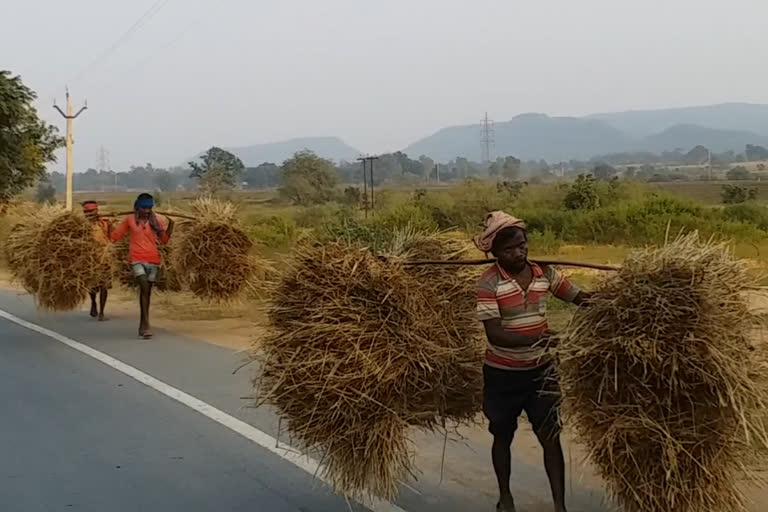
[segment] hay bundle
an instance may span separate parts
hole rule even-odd
[[[436,413],[438,417],[449,417],[453,420],[471,420],[477,415],[482,402],[482,330],[475,313],[476,303],[474,288],[479,275],[476,268],[453,265],[425,265],[421,266],[404,266],[402,270],[417,280],[432,316],[429,322],[436,330],[434,334],[440,344],[456,350],[455,359],[441,368],[445,373],[433,381],[435,385],[440,384],[441,388],[433,387],[434,395],[428,398],[427,404],[437,404]],[[394,232],[393,239],[383,251],[389,259],[401,263],[411,260],[461,260],[472,246],[462,241],[442,233],[424,233],[410,227]]]
[[[273,291],[267,334],[253,356],[260,361],[261,374],[254,380],[257,396],[277,407],[293,437],[320,453],[324,464],[324,475],[337,491],[353,497],[394,499],[401,483],[413,469],[407,434],[409,427],[434,428],[448,421],[461,421],[473,416],[479,408],[481,346],[474,330],[464,325],[461,313],[449,321],[450,313],[465,302],[445,303],[433,293],[440,287],[425,277],[426,270],[412,270],[391,259],[385,260],[351,242],[335,242],[323,245],[307,241],[296,248],[293,263],[285,271]],[[454,296],[472,293],[472,278],[460,285],[456,282]]]
[[[39,278],[37,258],[39,254],[36,250],[36,243],[39,238],[41,230],[54,218],[62,214],[64,210],[59,207],[49,206],[44,206],[17,212],[20,218],[13,226],[4,242],[4,252],[5,258],[14,280],[21,284],[28,293],[36,293],[39,286]]]
[[[15,274],[29,292],[33,293],[39,307],[50,310],[65,311],[74,309],[87,299],[89,290],[104,278],[104,269],[110,258],[108,241],[94,237],[93,224],[81,215],[70,212],[47,212],[15,229],[11,238],[15,240],[25,236],[27,241],[12,250],[12,267]]]
[[[662,248],[639,251],[629,256],[620,272],[600,284],[589,307],[578,311],[558,348],[558,369],[567,423],[575,429],[591,453],[591,457],[607,483],[608,489],[627,512],[687,512],[744,510],[744,501],[737,484],[753,457],[755,446],[766,447],[766,434],[762,418],[767,401],[764,378],[757,379],[762,371],[749,340],[754,323],[743,291],[755,283],[742,264],[734,259],[725,245],[700,241],[695,233],[680,238]]]
[[[200,198],[192,204],[193,211],[198,220],[185,222],[179,228],[173,256],[173,265],[189,286],[190,290],[200,298],[212,301],[226,301],[238,298],[244,293],[253,289],[255,281],[261,272],[266,269],[266,263],[253,253],[253,242],[240,226],[236,218],[236,209],[232,204],[208,198]]]

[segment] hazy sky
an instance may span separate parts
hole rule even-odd
[[[123,170],[131,164],[175,165],[211,145],[238,146],[303,136],[336,135],[363,151],[374,153],[398,149],[445,126],[477,122],[486,110],[499,122],[523,112],[575,115],[604,111],[681,106],[736,101],[768,103],[768,29],[768,3],[764,0],[551,0],[544,2],[509,0],[217,0],[0,0],[0,66],[20,75],[38,94],[42,117],[64,129],[63,121],[51,106],[54,97],[63,104],[65,83],[69,85],[77,107],[87,97],[89,109],[75,123],[75,169],[97,166],[100,145],[109,151],[113,168]],[[152,6],[160,8],[126,37],[120,38]],[[63,170],[63,156],[54,168]]]

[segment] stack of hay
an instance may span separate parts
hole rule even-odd
[[[741,263],[733,258],[726,245],[700,241],[695,233],[680,238],[662,248],[636,252],[627,259],[621,271],[600,284],[589,307],[579,310],[564,336],[557,354],[566,423],[577,431],[612,494],[627,512],[711,512],[744,510],[745,503],[737,484],[754,459],[756,447],[765,448],[767,444],[764,416],[767,399],[764,370],[750,340],[755,324],[744,293],[755,281]]]
[[[45,205],[38,208],[17,212],[19,219],[12,227],[4,243],[4,255],[14,280],[20,284],[30,293],[35,293],[39,286],[39,275],[36,269],[36,259],[38,255],[36,248],[36,243],[39,238],[40,231],[54,218],[62,214],[64,210],[59,207]]]
[[[171,259],[172,267],[184,280],[193,294],[202,299],[215,302],[228,301],[242,297],[246,293],[254,289],[256,281],[267,268],[266,262],[255,255],[253,242],[240,225],[236,216],[236,209],[232,203],[224,202],[209,198],[199,198],[192,205],[192,212],[197,220],[184,222],[172,238],[173,251]]]
[[[88,298],[88,292],[106,278],[104,269],[108,267],[111,255],[108,241],[94,237],[94,225],[80,214],[58,210],[54,208],[45,208],[27,217],[13,228],[6,244],[6,255],[13,275],[35,298],[39,307],[50,310],[63,311],[75,309]]]
[[[336,491],[355,498],[394,499],[400,483],[413,471],[407,431],[412,426],[429,429],[474,417],[480,408],[482,347],[471,303],[475,277],[451,267],[430,270],[402,265],[402,259],[422,254],[433,259],[454,255],[453,243],[445,238],[432,236],[411,237],[385,259],[352,242],[334,242],[324,245],[306,241],[297,247],[292,262],[274,288],[267,335],[260,340],[254,356],[260,363],[260,373],[254,381],[257,397],[275,406],[293,436],[308,448],[318,452],[324,464],[324,476]]]

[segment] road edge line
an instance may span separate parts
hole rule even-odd
[[[27,329],[51,338],[120,372],[201,414],[287,461],[327,484],[330,483],[320,475],[321,464],[310,456],[299,453],[296,449],[249,424],[191,395],[107,354],[61,334],[23,319],[0,309],[0,317]],[[360,503],[374,512],[407,512],[396,504],[379,500],[373,501],[365,501]]]

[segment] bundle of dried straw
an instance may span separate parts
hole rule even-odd
[[[200,298],[211,301],[227,301],[240,298],[245,293],[254,289],[256,281],[267,269],[267,263],[254,253],[254,245],[237,220],[235,206],[231,203],[209,198],[198,198],[192,205],[193,214],[197,220],[183,222],[177,231],[172,258],[172,266],[184,279],[192,293]]]
[[[473,295],[474,277],[452,267],[432,269],[405,267],[399,261],[411,255],[450,257],[455,248],[449,240],[434,236],[409,237],[388,253],[386,259],[354,243],[339,241],[323,245],[306,240],[297,247],[292,261],[273,290],[267,335],[261,339],[252,356],[262,364],[254,383],[257,397],[277,407],[292,436],[322,455],[324,475],[336,491],[352,497],[391,499],[397,495],[399,485],[413,470],[408,438],[408,427],[432,428],[474,417],[480,407],[482,346],[469,303]]]
[[[763,419],[768,398],[763,369],[750,341],[756,319],[751,315],[744,293],[756,280],[723,244],[701,241],[695,233],[680,237],[661,248],[638,251],[629,256],[621,271],[601,282],[589,307],[578,311],[556,351],[566,424],[576,429],[613,495],[627,512],[665,512],[744,511],[744,501],[737,482],[749,468],[757,446],[765,448],[768,441]]]
[[[43,309],[64,311],[74,309],[87,299],[89,290],[103,281],[110,261],[110,252],[107,240],[94,236],[94,225],[82,215],[50,208],[41,210],[37,213],[28,216],[14,227],[6,244],[7,258],[14,276],[35,298],[39,307]]]
[[[30,293],[35,293],[39,286],[39,274],[37,270],[37,257],[36,244],[41,230],[54,218],[62,214],[64,210],[59,207],[45,205],[36,209],[27,208],[22,211],[17,211],[17,221],[11,229],[4,243],[4,250],[5,258],[14,280],[20,284]]]

